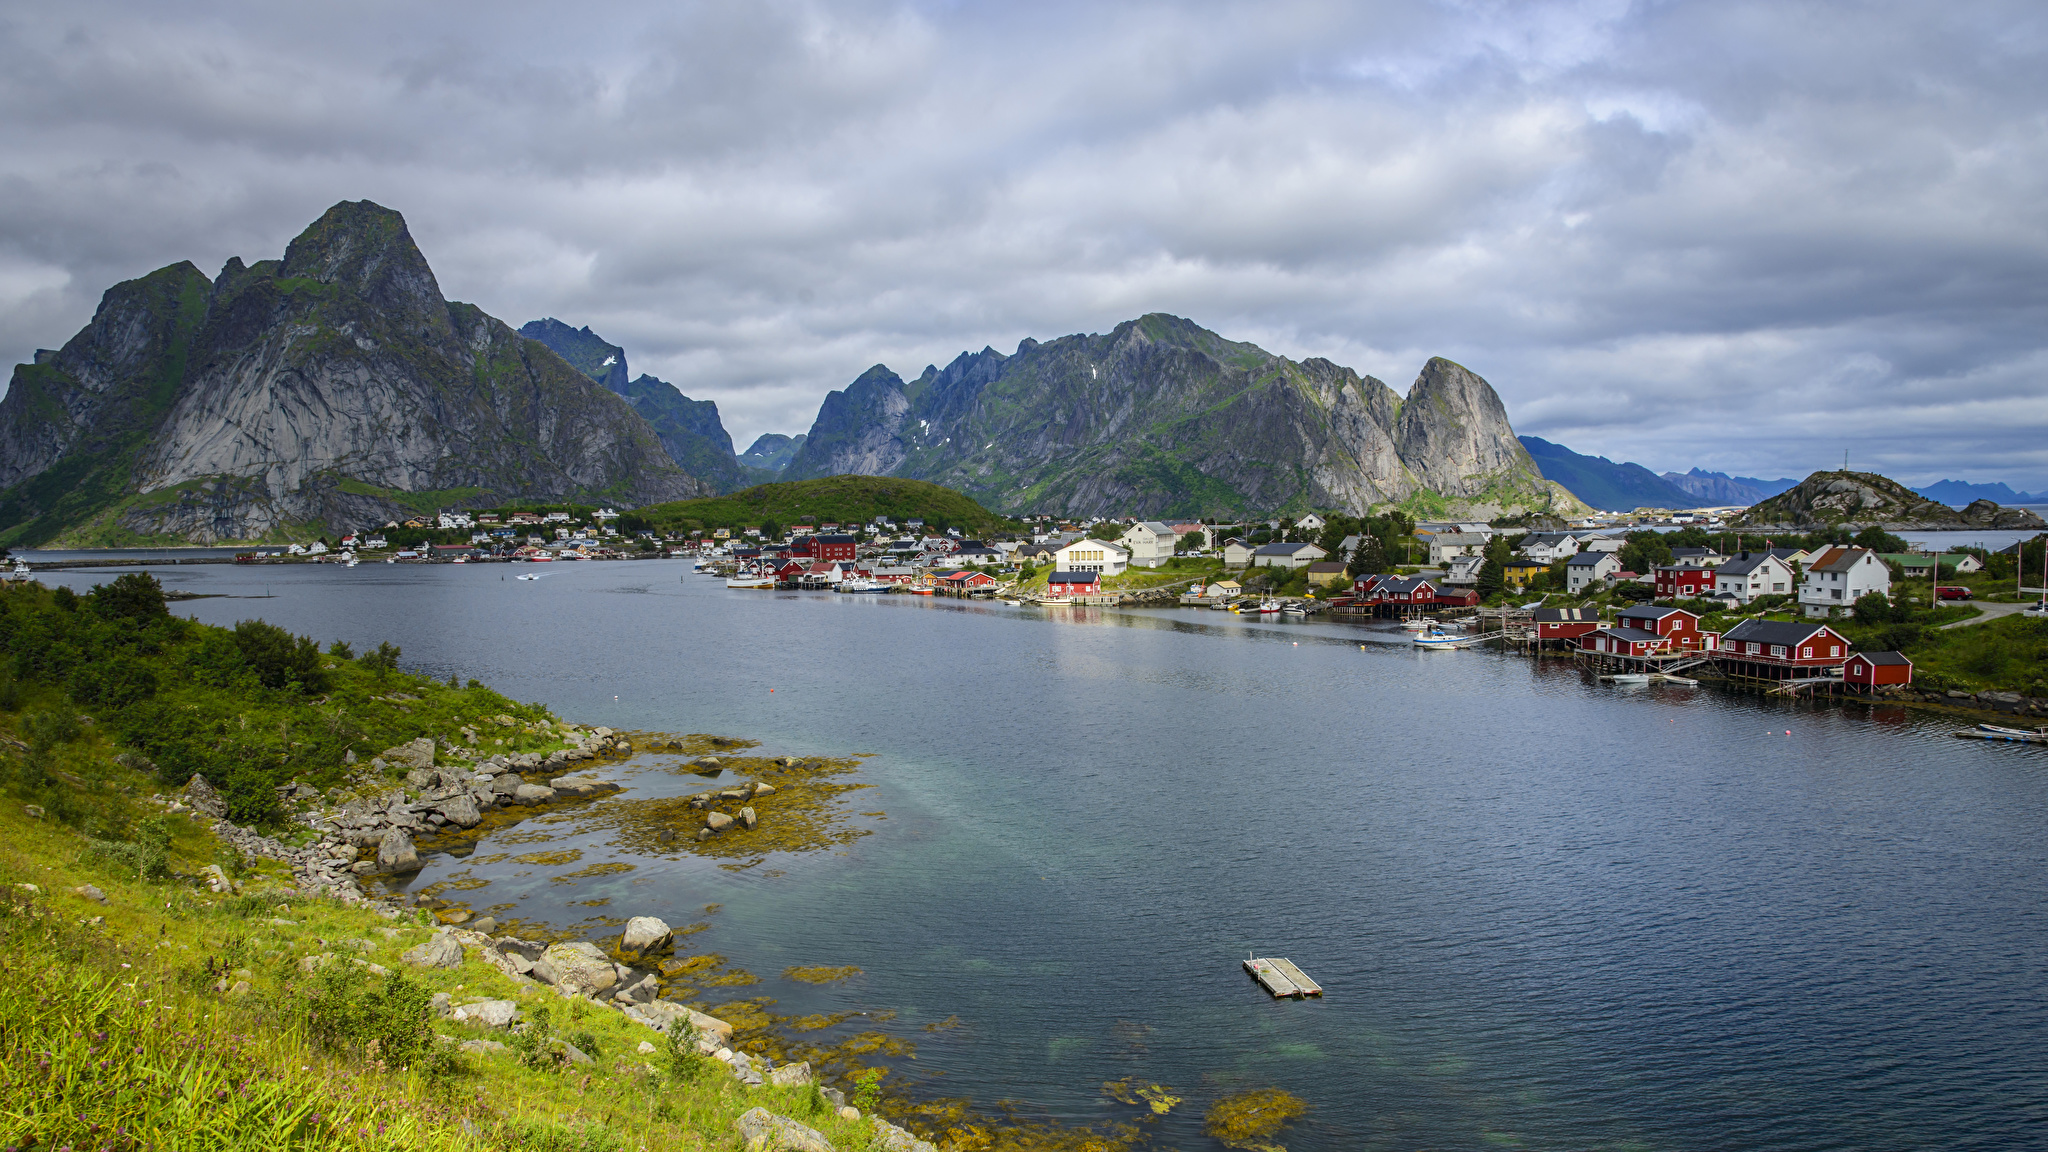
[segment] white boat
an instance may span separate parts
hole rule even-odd
[[[515,579],[521,581],[536,581],[542,578],[544,574],[534,573],[518,574]]]
[[[1643,673],[1624,673],[1605,676],[1604,679],[1616,684],[1649,684],[1651,675]]]
[[[1423,632],[1430,631],[1434,626],[1430,621],[1417,619],[1403,621],[1401,625],[1403,630],[1411,632]]]
[[[1464,642],[1465,638],[1447,633],[1438,628],[1425,633],[1419,633],[1413,638],[1413,642],[1417,647],[1434,650],[1457,650]]]
[[[890,587],[889,583],[858,577],[841,580],[835,589],[842,593],[865,594],[886,593]]]
[[[2020,729],[1986,723],[1980,723],[1975,726],[1977,730],[2002,736],[2019,737],[2033,737],[2041,735],[2041,731]]]
[[[744,576],[737,575],[727,578],[725,583],[728,588],[754,589],[773,588],[776,582],[772,576],[765,577],[759,576]]]

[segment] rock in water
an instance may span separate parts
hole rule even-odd
[[[756,826],[757,818],[755,810],[749,806],[741,809],[739,817],[746,828],[751,829]]]
[[[631,957],[656,955],[669,950],[673,942],[672,930],[663,920],[649,916],[637,916],[629,919],[621,939],[620,952]]]
[[[708,829],[714,831],[720,831],[734,823],[733,818],[721,812],[713,811],[706,814],[705,821]]]
[[[748,1152],[834,1152],[833,1145],[820,1133],[794,1120],[771,1113],[756,1106],[735,1119],[734,1126]]]
[[[402,874],[419,871],[421,864],[410,836],[404,829],[395,827],[384,835],[379,844],[376,862],[379,871]]]
[[[438,803],[435,808],[449,823],[462,828],[470,828],[480,823],[482,818],[481,813],[473,799],[466,793]]]
[[[615,782],[590,774],[577,774],[553,779],[549,784],[559,796],[574,798],[584,798],[598,796],[620,791],[622,787]]]
[[[429,941],[403,953],[400,960],[417,967],[441,969],[460,966],[463,958],[463,950],[459,942],[446,933],[437,933]]]
[[[517,803],[530,806],[543,804],[553,801],[557,795],[552,788],[528,784],[520,784],[511,797]]]
[[[195,810],[214,819],[225,819],[227,814],[225,803],[218,793],[202,775],[194,774],[187,783],[185,790],[186,802]]]

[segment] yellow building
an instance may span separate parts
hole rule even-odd
[[[1533,580],[1548,570],[1548,566],[1538,561],[1525,558],[1515,558],[1508,561],[1503,567],[1503,575],[1504,583],[1515,588],[1524,588]]]

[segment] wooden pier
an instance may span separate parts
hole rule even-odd
[[[1321,997],[1323,989],[1286,958],[1249,958],[1242,963],[1246,971],[1275,998],[1288,998],[1299,999],[1310,996]]]

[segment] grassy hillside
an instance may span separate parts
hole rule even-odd
[[[648,506],[633,514],[634,522],[664,531],[747,527],[771,524],[785,528],[806,521],[858,526],[884,514],[899,523],[921,517],[929,527],[957,527],[971,536],[994,534],[1017,526],[954,490],[926,482],[890,477],[842,475],[813,480],[766,484],[721,496]]]

